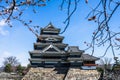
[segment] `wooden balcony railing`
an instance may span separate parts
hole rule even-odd
[[[97,64],[84,64],[84,66],[97,66]]]

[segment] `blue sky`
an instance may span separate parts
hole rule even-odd
[[[28,28],[18,22],[14,21],[11,21],[11,22],[14,26],[11,28],[7,26],[4,22],[4,19],[0,19],[0,54],[1,52],[0,61],[0,66],[2,66],[2,63],[4,59],[4,57],[12,56],[16,56],[19,61],[22,65],[26,66],[29,62],[28,60],[29,56],[28,50],[29,51],[33,50],[33,43],[37,42],[36,41],[36,38],[34,34],[28,30]],[[84,3],[86,2],[81,1],[79,4],[77,11],[75,12],[71,18],[71,22],[65,33],[62,34],[65,38],[63,42],[68,44],[71,46],[79,46],[80,49],[83,50],[87,47],[86,46],[84,43],[84,41],[90,42],[92,34],[95,29],[97,25],[93,22],[91,22],[87,21],[86,16],[90,10],[90,8]],[[59,4],[60,6],[60,0],[51,0],[51,2],[49,2],[48,1],[47,6],[36,9],[40,11],[38,12],[40,13],[36,14],[31,13],[31,7],[29,7],[27,11],[26,11],[22,17],[23,18],[27,20],[27,19],[31,19],[33,21],[33,25],[38,25],[41,27],[45,27],[50,21],[56,27],[61,28],[61,32],[64,29],[65,25],[63,23],[66,18],[66,9],[65,7],[63,11],[60,11]],[[111,24],[113,26],[113,29],[117,30],[119,29],[114,28],[114,26],[119,26],[119,20],[120,19],[116,20],[120,12],[116,14],[115,15]],[[102,48],[96,48],[94,55],[97,56],[101,56],[104,52],[104,47]],[[109,51],[106,56],[112,58],[113,58],[113,56],[111,52]],[[91,54],[91,50],[88,50],[84,53],[88,53]],[[90,6],[94,6],[93,1],[93,0],[89,3],[93,5]],[[117,56],[119,56],[118,53],[117,51]]]

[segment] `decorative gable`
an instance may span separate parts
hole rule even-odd
[[[62,52],[55,46],[53,46],[52,44],[48,46],[49,47],[44,48],[42,52],[48,52],[46,51],[52,52],[50,51],[55,52]]]

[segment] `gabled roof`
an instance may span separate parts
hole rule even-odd
[[[61,30],[55,27],[54,26],[51,22],[47,25],[47,26],[42,29],[47,30]]]
[[[66,54],[65,51],[55,52],[51,52],[53,51],[49,52],[51,51],[44,52],[41,50],[36,50],[32,51],[29,51],[29,54],[36,54],[40,55],[45,54],[55,54],[60,55],[58,54],[62,55],[60,54]]]
[[[51,29],[55,29],[56,28],[52,25],[51,21],[45,28],[45,29],[49,29],[47,28]]]
[[[59,33],[60,31],[60,29],[53,26],[51,22],[46,26],[47,27],[41,28],[41,33]]]
[[[63,47],[61,48],[67,47],[68,44],[60,43],[52,43],[52,46],[53,45],[57,47]],[[43,47],[51,44],[51,43],[44,43],[38,42],[33,44],[36,46],[40,46]]]
[[[98,60],[100,59],[96,57],[88,54],[83,54],[82,53],[81,58],[86,61],[87,59],[87,61],[90,60],[90,61],[93,60]]]
[[[79,47],[77,46],[68,46],[68,50],[67,51],[71,53],[74,52],[83,52],[85,51],[79,50]]]
[[[57,52],[61,52],[57,47],[52,45],[51,43],[49,46],[42,50],[44,51],[41,52],[46,52],[47,51],[51,48],[55,50]]]

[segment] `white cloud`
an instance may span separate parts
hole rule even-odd
[[[10,56],[12,54],[7,51],[4,51],[0,57],[0,66],[4,65],[3,64],[4,58]]]
[[[27,54],[23,52],[24,53],[16,54],[17,59],[18,59],[22,66],[27,66],[29,62],[28,59],[28,54]]]
[[[0,27],[7,25],[6,24],[4,19],[0,20]]]
[[[5,30],[4,29],[0,27],[0,35],[4,35],[4,36],[9,34],[9,31]]]
[[[10,33],[6,30],[4,30],[4,27],[8,24],[6,24],[4,19],[0,20],[0,35],[6,35]]]

